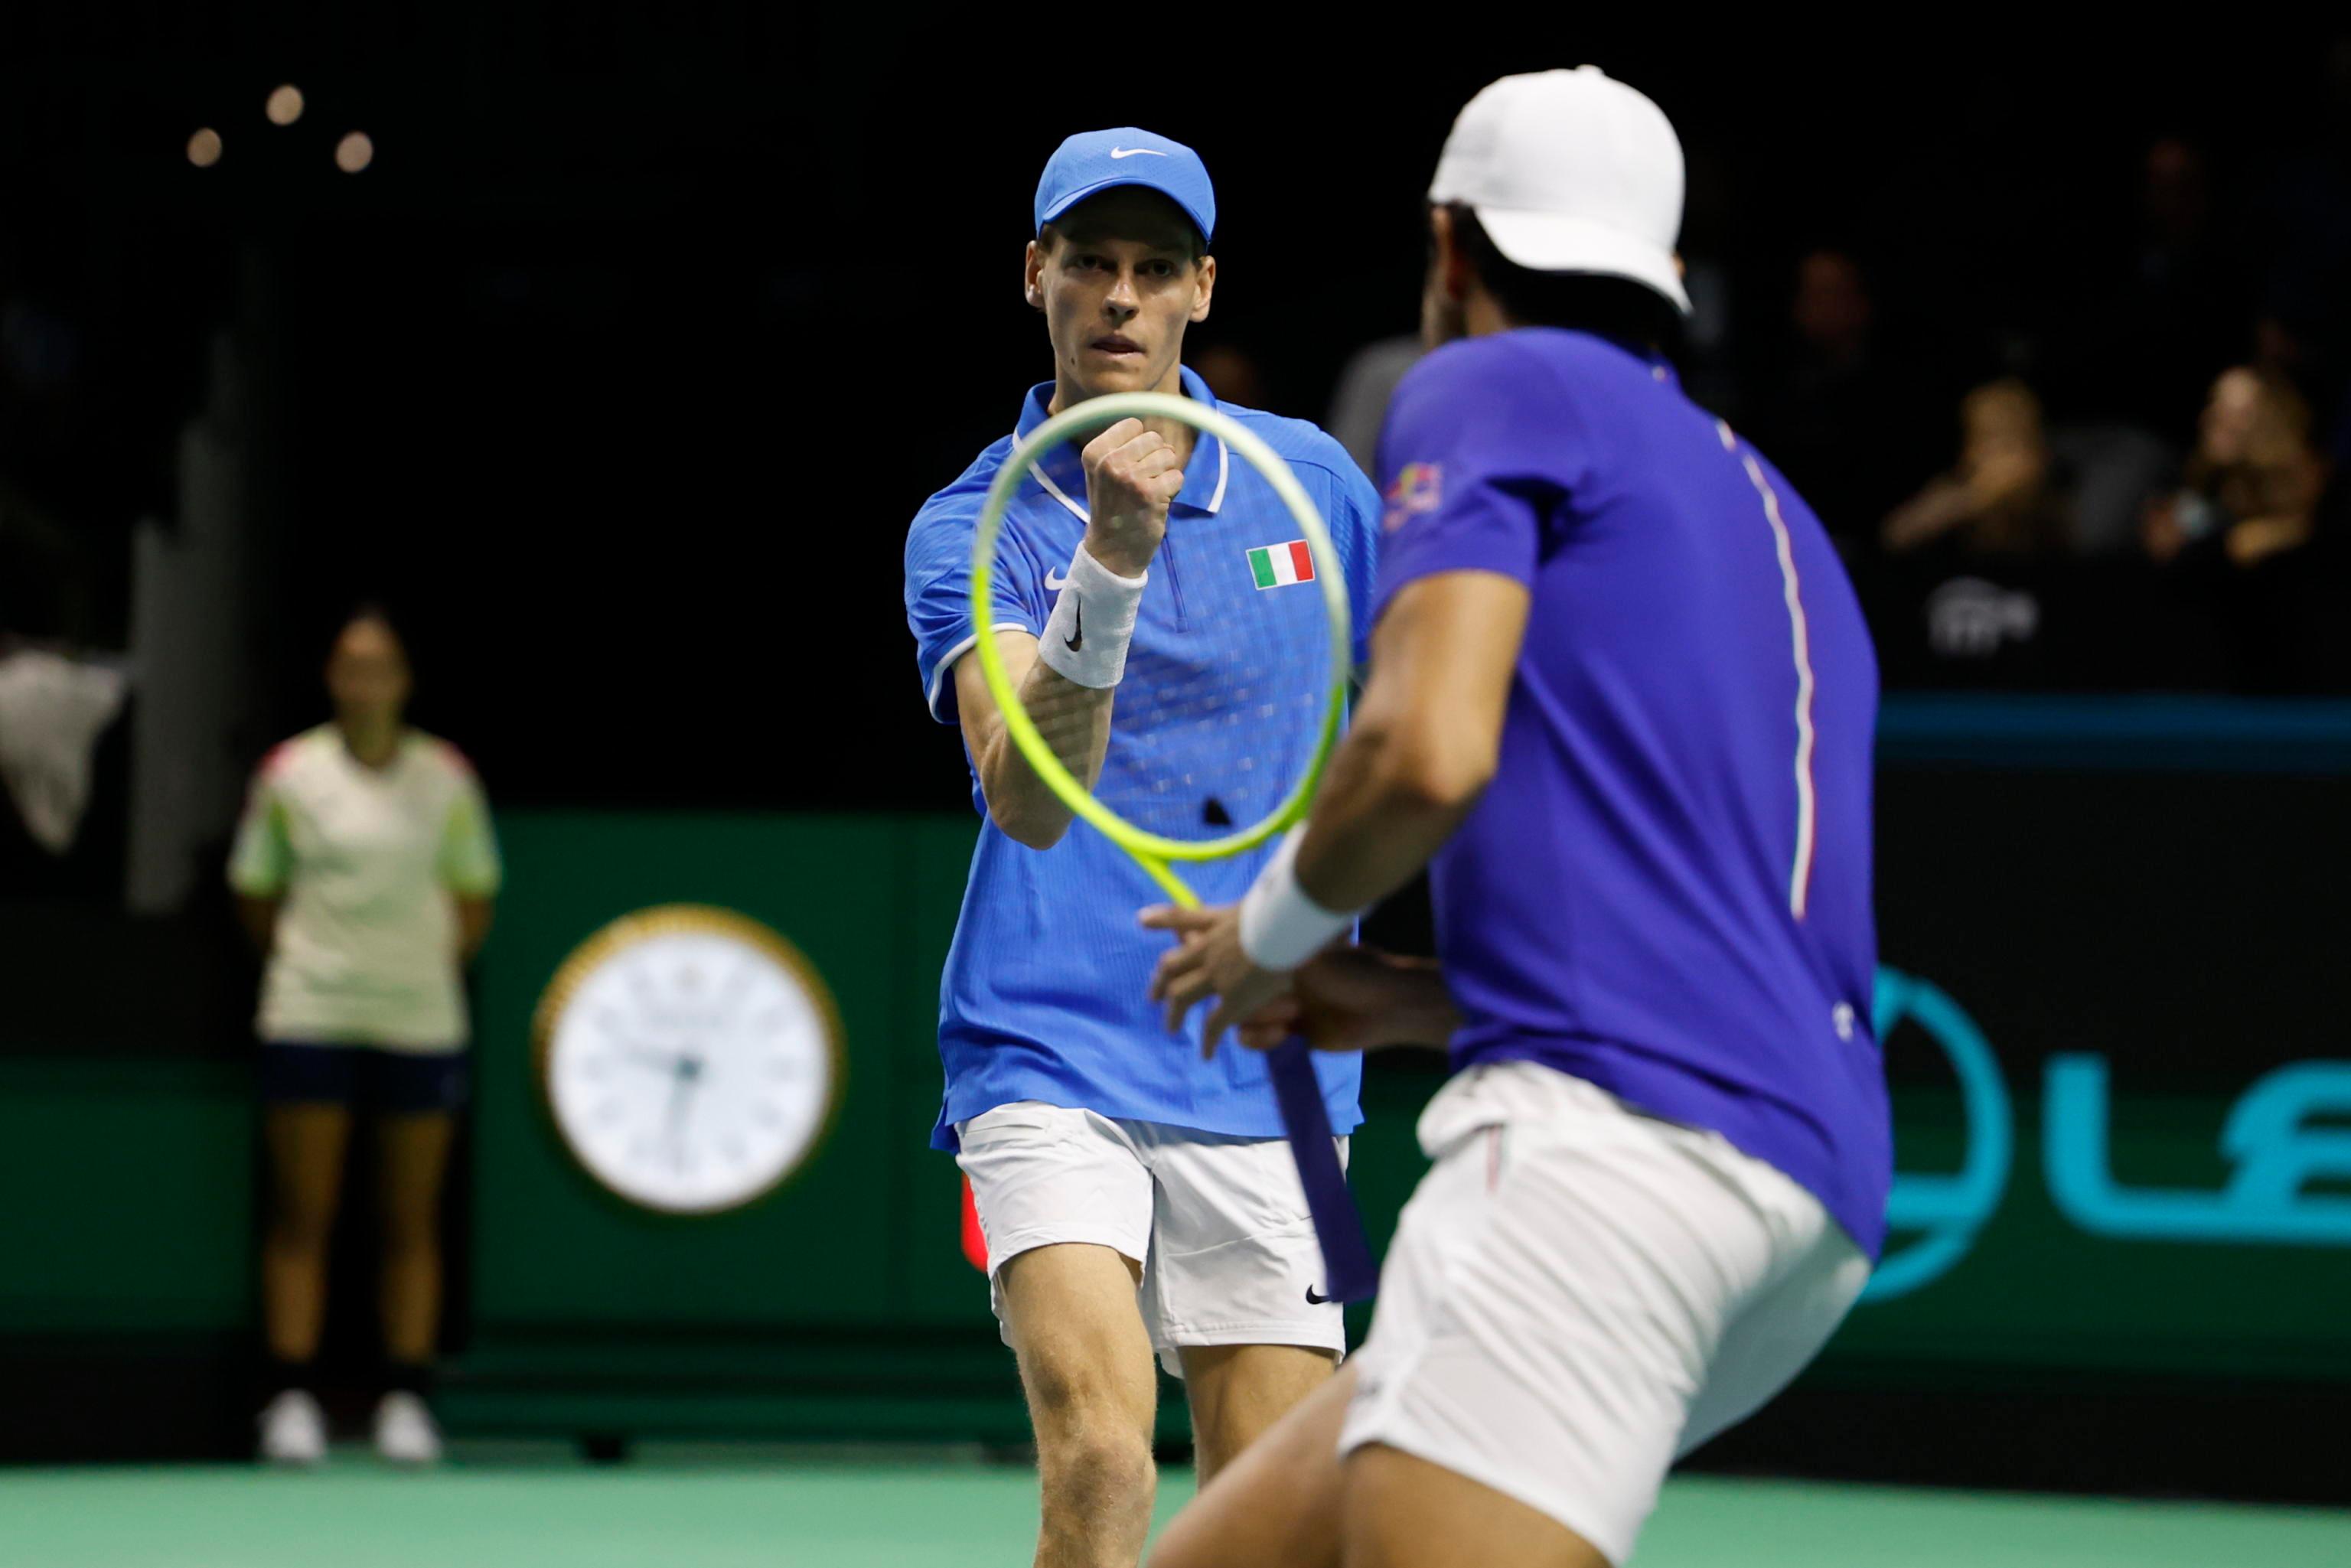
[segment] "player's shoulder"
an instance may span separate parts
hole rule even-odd
[[[478,784],[478,773],[469,758],[455,744],[441,737],[418,729],[411,729],[408,743],[419,755],[426,758],[434,770],[450,779],[465,784]]]
[[[1217,407],[1266,444],[1276,455],[1292,465],[1318,469],[1342,485],[1368,483],[1346,450],[1334,437],[1310,420],[1283,415],[1221,401]]]
[[[340,737],[331,724],[322,723],[282,740],[266,752],[256,770],[256,779],[266,783],[281,783],[292,779],[329,758],[333,747],[340,744]]]
[[[1482,448],[1554,449],[1562,428],[1585,423],[1611,409],[1629,406],[1629,393],[1656,376],[1654,363],[1604,338],[1584,332],[1552,328],[1526,328],[1453,340],[1429,352],[1405,375],[1392,398],[1385,434],[1411,441],[1473,434]]]
[[[1523,391],[1527,373],[1540,368],[1572,378],[1649,374],[1647,363],[1624,348],[1594,334],[1565,329],[1533,327],[1454,340],[1425,354],[1400,380],[1397,395],[1452,397],[1483,387]]]

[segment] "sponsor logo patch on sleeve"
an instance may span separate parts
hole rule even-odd
[[[1442,481],[1440,465],[1434,463],[1410,463],[1399,469],[1386,493],[1383,526],[1384,531],[1395,532],[1414,516],[1433,512],[1441,505]]]

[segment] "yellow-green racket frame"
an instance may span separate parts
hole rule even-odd
[[[976,528],[970,578],[973,632],[983,677],[1015,747],[1061,802],[1134,858],[1175,903],[1196,906],[1198,898],[1173,870],[1174,863],[1219,861],[1255,848],[1304,819],[1335,745],[1343,717],[1352,667],[1352,632],[1346,578],[1325,523],[1290,466],[1258,436],[1222,411],[1178,395],[1145,392],[1107,395],[1084,402],[1051,417],[1015,446],[989,488]],[[1010,500],[1041,457],[1080,432],[1098,430],[1124,418],[1176,420],[1221,441],[1268,480],[1306,538],[1327,612],[1333,676],[1321,729],[1310,763],[1280,805],[1259,822],[1211,841],[1178,841],[1134,827],[1102,803],[1056,757],[1020,702],[998,648],[992,598],[997,544]]]

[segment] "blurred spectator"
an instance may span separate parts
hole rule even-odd
[[[1417,333],[1376,340],[1355,352],[1345,364],[1338,379],[1325,428],[1341,442],[1366,475],[1376,480],[1376,447],[1390,401],[1398,383],[1426,350]]]
[[[2064,402],[2086,416],[2121,419],[2151,430],[2176,429],[2189,416],[2215,367],[2241,360],[2250,341],[2252,300],[2244,268],[2219,220],[2210,162],[2201,149],[2179,137],[2164,137],[2150,144],[2141,162],[2136,235],[2115,270],[2098,280],[2059,351]]]
[[[424,1401],[441,1318],[440,1194],[458,1109],[465,1097],[467,1025],[460,976],[486,936],[500,871],[485,801],[472,770],[452,747],[405,726],[411,674],[405,645],[381,612],[360,611],[340,631],[326,669],[335,718],[277,747],[255,778],[229,869],[246,922],[268,958],[258,1019],[265,1137],[271,1177],[262,1262],[263,1312],[276,1392],[261,1416],[261,1457],[277,1463],[312,1464],[325,1457],[326,1423],[311,1389],[326,1307],[327,1252],[355,1113],[371,1118],[381,1226],[381,1295],[387,1387],[375,1414],[374,1442],[385,1458],[421,1463],[438,1458],[440,1438]]]
[[[1941,544],[1970,556],[2039,557],[2062,550],[2069,538],[2067,501],[2059,489],[2039,398],[2020,380],[2005,379],[1974,389],[1961,402],[1961,451],[1955,469],[1933,481],[1886,517],[1880,538],[1888,552],[1902,554]]]
[[[2177,451],[2156,435],[2124,423],[2103,422],[2052,429],[2049,439],[2053,458],[2071,497],[2069,544],[2074,553],[2087,557],[2137,555],[2146,507],[2178,480],[2180,462]]]
[[[2286,156],[2266,189],[2256,215],[2264,260],[2253,357],[2261,368],[2293,377],[2326,409],[2344,398],[2351,377],[2351,34],[2344,34],[2326,49],[2321,67],[2320,122],[2314,134]],[[2346,402],[2346,426],[2351,426],[2351,402]]]
[[[2313,445],[2309,406],[2290,383],[2274,374],[2242,366],[2223,372],[2213,384],[2201,419],[2199,439],[2179,493],[2147,509],[2143,537],[2147,552],[2158,561],[2169,561],[2199,540],[2214,539],[2231,565],[2248,568],[2273,555],[2307,546],[2314,537],[2318,506],[2326,478],[2326,464]]]
[[[2220,667],[2210,673],[2230,689],[2261,694],[2339,690],[2351,674],[2351,609],[2339,537],[2330,538],[2325,523],[2329,462],[2314,445],[2309,405],[2289,382],[2274,374],[2242,366],[2224,372],[2213,385],[2181,490],[2148,509],[2144,530],[2147,553],[2162,566],[2176,605],[2208,621],[2219,634]]]
[[[1804,255],[1797,266],[1783,356],[1747,421],[1758,444],[1789,476],[1834,534],[1847,539],[1863,534],[1906,494],[1926,459],[1918,432],[1928,423],[1912,383],[1882,350],[1877,303],[1859,262],[1844,250],[1823,248]]]

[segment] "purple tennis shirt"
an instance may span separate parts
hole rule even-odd
[[[1407,584],[1439,572],[1489,570],[1521,582],[1533,596],[1494,781],[1430,868],[1441,962],[1465,1021],[1450,1045],[1455,1066],[1531,1060],[1587,1081],[1657,1117],[1711,1130],[1802,1184],[1873,1258],[1882,1247],[1892,1158],[1887,1098],[1870,1014],[1876,947],[1871,904],[1871,761],[1878,685],[1874,651],[1850,583],[1819,520],[1761,453],[1684,395],[1669,367],[1590,334],[1531,328],[1451,343],[1418,363],[1397,389],[1382,441],[1379,469],[1386,501],[1375,615]]]

